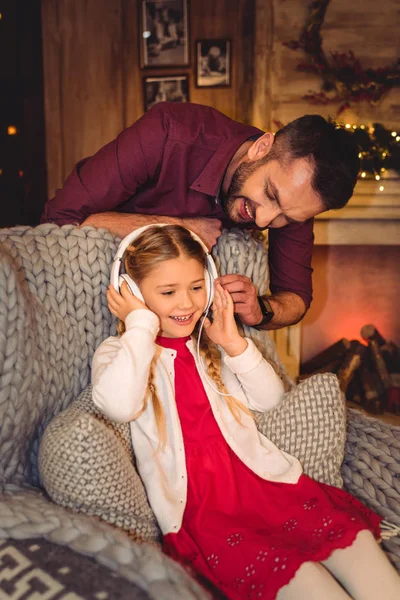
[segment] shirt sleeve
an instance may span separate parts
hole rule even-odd
[[[275,229],[269,229],[268,235],[270,279],[270,289],[272,294],[282,291],[294,292],[301,297],[308,308],[312,300],[312,271],[311,264],[314,236],[313,232],[314,218],[302,223],[292,223],[284,227]]]
[[[131,126],[123,131],[117,138],[100,149],[96,154],[77,163],[61,189],[57,190],[55,196],[46,203],[41,219],[42,223],[51,222],[61,225],[69,223],[79,224],[91,214],[114,210],[121,204],[133,196],[139,187],[156,176],[161,163],[165,144],[168,136],[170,119],[164,103],[159,103]]]

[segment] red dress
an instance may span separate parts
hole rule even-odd
[[[175,367],[175,396],[184,440],[188,480],[187,501],[181,529],[164,537],[164,551],[179,562],[190,567],[201,581],[207,580],[222,592],[222,596],[231,600],[254,599],[273,600],[281,587],[288,583],[302,563],[309,561],[320,561],[329,557],[333,550],[351,545],[360,530],[369,529],[378,539],[381,518],[348,493],[340,489],[317,482],[302,474],[296,484],[277,483],[264,480],[244,465],[227,444],[214,417],[193,357],[186,344],[189,338],[170,338],[158,337],[156,341],[159,345],[176,350]]]

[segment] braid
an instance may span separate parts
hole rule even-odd
[[[147,406],[147,400],[149,393],[151,397],[159,438],[159,442],[157,450],[165,448],[166,440],[166,425],[165,416],[161,401],[160,401],[155,383],[155,366],[161,352],[161,347],[157,346],[156,352],[151,362],[145,397],[144,404],[142,409],[136,418],[146,410]],[[119,335],[122,335],[125,331],[125,325],[123,321],[119,320],[117,328]]]
[[[210,378],[216,385],[219,391],[226,395],[224,398],[230,411],[238,422],[241,423],[241,411],[251,416],[250,410],[241,402],[230,395],[223,382],[221,375],[221,354],[216,345],[211,342],[200,339],[200,353],[206,363],[207,373]]]
[[[155,368],[156,362],[161,352],[161,348],[157,345],[157,351],[151,363],[147,389],[151,396],[158,434],[159,434],[159,443],[157,448],[157,452],[160,449],[164,450],[166,443],[166,421],[163,407],[159,397],[155,383]]]

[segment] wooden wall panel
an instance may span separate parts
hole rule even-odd
[[[273,0],[256,0],[255,11],[254,51],[253,64],[253,84],[252,113],[251,124],[256,126],[265,131],[271,131],[271,125],[272,95],[271,74],[273,41],[274,30],[273,26]]]
[[[396,62],[400,52],[400,38],[398,34],[398,26],[400,14],[400,0],[386,0],[380,3],[375,0],[363,0],[363,2],[350,2],[346,0],[331,0],[327,10],[324,23],[321,30],[324,50],[328,54],[333,51],[344,52],[352,49],[364,68],[371,68],[385,67]],[[311,90],[320,91],[321,79],[314,75],[298,71],[296,66],[304,60],[305,56],[301,51],[293,52],[282,43],[298,38],[305,23],[309,3],[298,0],[273,0],[274,20],[274,38],[272,58],[272,119],[285,123],[306,113],[319,113],[325,116],[336,116],[340,104],[314,105],[302,100],[302,96]],[[343,121],[353,122],[381,122],[389,126],[400,126],[400,88],[391,90],[375,107],[363,101],[342,114]]]
[[[123,47],[123,79],[124,127],[128,126],[134,122],[143,114],[142,79],[143,72],[139,68],[140,59],[139,52],[140,35],[139,26],[139,8],[140,0],[122,0],[122,25]]]
[[[60,186],[78,160],[93,153],[104,144],[114,138],[124,125],[122,73],[123,57],[121,6],[119,1],[96,0],[42,0],[44,51],[47,147],[47,155],[49,179],[48,184],[49,196],[53,195],[55,188]]]
[[[90,155],[102,145],[113,138],[123,126],[122,101],[122,54],[121,11],[119,2],[111,3],[107,0],[59,0],[59,10],[63,17],[61,23],[62,47],[61,59],[62,89],[63,97],[61,115],[64,126],[64,168],[68,174],[78,157]]]
[[[235,2],[228,0],[192,0],[190,14],[192,39],[191,44],[192,72],[190,92],[192,102],[213,106],[233,118],[246,123],[251,123],[253,61],[254,45],[255,0],[239,0]],[[232,86],[228,88],[195,88],[196,61],[195,46],[196,40],[203,38],[230,38],[232,42]]]
[[[64,179],[63,154],[63,131],[61,115],[61,103],[62,99],[60,58],[61,52],[61,38],[58,6],[58,2],[54,0],[43,0],[41,8],[42,16],[43,46],[44,101],[45,115],[46,152],[47,174],[47,185],[49,197],[53,196],[55,190],[61,186]]]

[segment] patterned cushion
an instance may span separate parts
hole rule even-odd
[[[43,485],[54,502],[78,512],[94,515],[112,524],[127,530],[136,540],[159,541],[160,533],[154,515],[149,506],[143,484],[134,466],[134,459],[131,446],[129,425],[112,423],[97,410],[92,401],[91,385],[81,395],[81,396],[49,424],[41,440],[39,451],[39,467]]]
[[[345,424],[345,408],[344,399],[339,387],[339,382],[335,375],[327,373],[315,375],[303,381],[295,388],[286,394],[281,405],[269,413],[255,413],[258,428],[281,449],[298,458],[302,463],[305,473],[316,480],[339,487],[343,485],[340,470],[344,455],[345,439],[346,435]]]
[[[132,600],[151,600],[151,596],[139,585],[117,574],[92,558],[78,553],[66,546],[61,546],[41,538],[32,539],[4,540],[0,539],[0,599],[5,600],[14,600],[23,598],[56,600],[107,600],[105,599],[122,600],[128,598]]]

